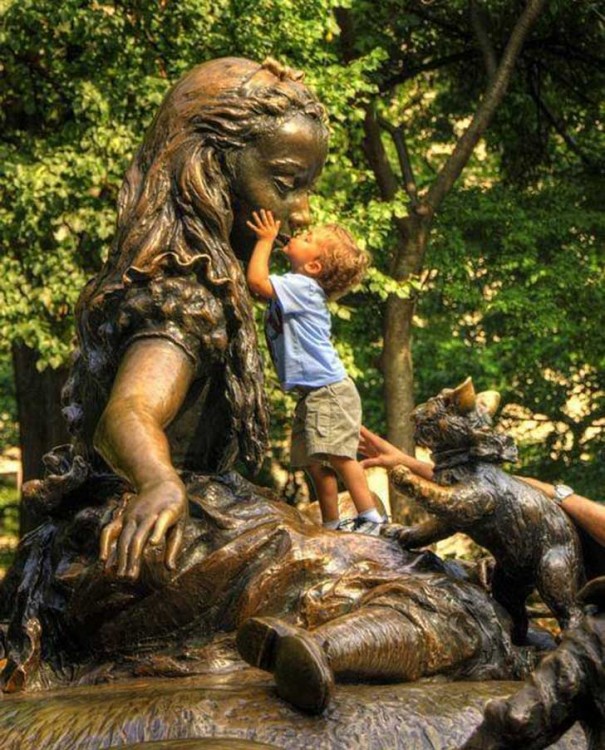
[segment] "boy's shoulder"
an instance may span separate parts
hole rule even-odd
[[[276,289],[276,292],[279,298],[279,290],[283,289],[295,294],[317,298],[325,300],[326,296],[324,291],[319,283],[311,277],[298,273],[289,272],[279,275],[270,274],[270,279]]]

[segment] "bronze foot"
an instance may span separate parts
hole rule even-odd
[[[328,705],[334,689],[334,679],[327,656],[310,634],[301,629],[273,618],[250,618],[239,630],[237,636],[237,646],[240,654],[248,663],[273,673],[279,696],[301,710],[314,714],[321,714]]]

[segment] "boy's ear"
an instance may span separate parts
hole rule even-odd
[[[308,261],[304,266],[305,272],[309,275],[314,277],[320,274],[323,268],[322,262],[318,259],[314,259],[316,260]]]

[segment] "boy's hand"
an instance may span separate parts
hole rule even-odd
[[[247,221],[247,226],[254,231],[258,239],[273,242],[277,236],[281,225],[281,221],[275,220],[271,211],[261,209],[260,212],[253,212],[253,222]]]

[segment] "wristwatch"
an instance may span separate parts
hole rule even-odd
[[[558,484],[554,486],[554,493],[553,500],[559,505],[568,497],[576,493],[574,491],[570,486],[563,484]]]

